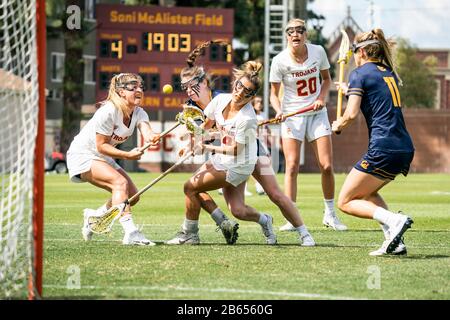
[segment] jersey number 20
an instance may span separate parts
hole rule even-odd
[[[393,103],[394,107],[401,107],[401,103],[399,91],[396,83],[394,78],[392,77],[383,77],[384,80],[387,84],[389,89],[392,96]]]
[[[316,77],[312,77],[307,80],[302,79],[302,80],[297,81],[297,88],[298,96],[307,96],[316,92],[317,90],[316,80],[317,78]]]

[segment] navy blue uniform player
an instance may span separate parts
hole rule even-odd
[[[368,128],[369,134],[369,146],[367,152],[351,171],[346,179],[339,195],[338,205],[339,209],[348,214],[363,218],[376,220],[380,223],[385,235],[385,240],[379,249],[369,254],[375,256],[390,254],[406,254],[406,247],[402,239],[402,235],[413,223],[412,219],[406,215],[389,211],[386,203],[378,192],[383,187],[401,173],[406,176],[409,170],[414,154],[414,149],[412,141],[407,131],[401,109],[401,99],[398,88],[400,80],[394,66],[390,47],[381,29],[375,29],[370,32],[360,34],[356,36],[353,46],[354,57],[357,68],[351,72],[348,86],[342,82],[337,84],[348,96],[347,107],[342,117],[333,122],[332,129],[335,133],[346,128],[356,117],[360,110],[364,114]]]

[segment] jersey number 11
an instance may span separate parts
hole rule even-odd
[[[394,107],[401,107],[401,103],[399,91],[396,83],[394,78],[392,77],[383,77],[384,80],[387,84],[389,89],[392,96],[393,103]]]

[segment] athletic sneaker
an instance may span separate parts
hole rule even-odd
[[[340,221],[336,215],[336,214],[333,210],[333,212],[329,213],[331,212],[324,213],[323,220],[323,225],[326,225],[324,226],[329,227],[337,231],[344,231],[348,229],[346,225],[345,225]]]
[[[218,190],[219,195],[223,195],[223,189],[221,188],[219,189]]]
[[[173,239],[166,241],[166,244],[173,245],[181,245],[185,244],[196,245],[200,244],[200,239],[198,233],[187,233],[182,230],[183,231],[179,231]]]
[[[387,251],[386,250],[390,242],[389,240],[385,240],[380,248],[376,250],[369,253],[370,256],[379,256],[388,255]],[[401,240],[399,244],[394,250],[394,251],[389,254],[391,255],[405,255],[407,254],[407,250],[406,246],[402,240]]]
[[[412,226],[413,220],[408,216],[401,213],[398,213],[388,220],[390,220],[388,225],[389,227],[390,238],[386,250],[387,253],[392,253],[397,247],[401,241],[403,235],[406,230]]]
[[[96,211],[96,210],[85,208],[83,211],[83,218],[84,216],[83,222],[83,226],[81,230],[83,239],[86,241],[88,241],[92,240],[93,233],[90,228],[89,226],[88,219],[91,216],[95,215]]]
[[[273,220],[272,216],[269,215],[264,213],[260,213],[263,214],[267,217],[267,221],[265,225],[261,225],[262,230],[264,235],[266,238],[266,240],[267,244],[271,245],[275,245],[277,243],[277,239],[276,235],[273,230]]]
[[[238,238],[238,233],[237,231],[239,227],[238,223],[232,220],[227,219],[223,221],[222,222],[219,227],[222,232],[224,237],[225,237],[227,244],[231,245],[235,244]]]
[[[279,228],[279,231],[296,231],[295,227],[289,222],[287,222],[287,223]]]
[[[153,246],[157,244],[147,239],[139,230],[136,230],[130,233],[125,233],[122,243],[125,245],[144,245]]]
[[[315,246],[315,242],[311,235],[311,234],[308,233],[307,235],[301,236],[300,237],[301,246],[310,247]]]

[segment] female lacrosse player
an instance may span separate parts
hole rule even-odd
[[[262,83],[258,75],[262,67],[260,63],[250,61],[245,64],[241,70],[235,70],[234,75],[235,79],[232,94],[221,94],[212,99],[204,111],[207,118],[202,127],[206,130],[210,130],[215,123],[221,136],[221,147],[201,142],[194,147],[195,150],[214,152],[210,159],[203,165],[199,169],[184,185],[184,192],[186,196],[186,216],[199,216],[201,207],[200,193],[223,188],[223,195],[228,206],[233,215],[239,219],[247,221],[253,221],[260,224],[267,243],[273,246],[277,241],[272,225],[273,217],[258,212],[253,208],[246,205],[244,193],[245,183],[253,171],[257,160],[256,130],[257,126],[256,116],[250,102]],[[198,225],[194,223],[188,223],[186,232],[193,237],[198,236]]]
[[[301,143],[306,139],[310,142],[315,153],[318,165],[320,169],[325,210],[324,209],[323,224],[336,230],[344,230],[348,228],[340,222],[335,213],[334,205],[335,182],[334,178],[331,136],[331,130],[325,106],[325,100],[331,83],[329,71],[330,66],[323,47],[306,43],[307,37],[305,22],[299,19],[291,19],[285,29],[288,44],[287,48],[274,57],[271,67],[270,74],[271,89],[270,100],[272,106],[276,112],[276,118],[283,122],[281,126],[282,134],[282,147],[286,163],[285,182],[285,193],[292,201],[296,203],[297,191],[297,179],[299,168]],[[315,106],[313,112],[285,118],[284,114],[294,112],[311,105]],[[288,232],[293,229],[292,224],[288,223],[279,229]],[[284,94],[282,104],[280,100],[279,95],[281,83],[283,84]]]
[[[112,198],[102,207],[98,211],[86,209],[84,215],[84,224],[82,230],[82,235],[87,242],[92,236],[87,220],[90,215],[100,214],[113,205],[120,204],[137,192],[136,187],[126,172],[116,163],[114,159],[138,160],[144,153],[136,148],[130,151],[122,151],[115,147],[129,138],[137,127],[146,142],[152,142],[156,143],[159,139],[159,135],[152,133],[147,113],[139,106],[143,100],[144,83],[138,74],[122,73],[113,77],[110,84],[108,96],[94,115],[74,139],[67,153],[67,160],[70,177],[73,182],[88,182],[112,193]],[[152,241],[148,240],[136,227],[132,219],[130,206],[127,206],[123,215],[119,220],[125,232],[122,244],[155,245]],[[135,204],[140,199],[136,199],[131,205]]]
[[[287,197],[283,193],[280,189],[270,163],[270,159],[267,152],[262,148],[257,139],[258,149],[258,159],[252,175],[261,185],[270,198],[280,209],[282,213],[297,229],[302,245],[307,246],[312,246],[316,244],[309,233],[300,216],[297,209]],[[181,71],[182,87],[187,93],[190,99],[188,103],[199,107],[203,109],[211,102],[212,98],[217,96],[220,92],[211,89],[212,85],[210,75],[205,72],[204,68],[194,64],[195,60],[201,53],[201,49],[206,47],[212,42],[206,42],[193,51],[188,59],[188,67]],[[189,237],[188,243],[199,242],[198,234],[193,235],[187,232],[187,224],[192,224],[194,230],[198,230],[198,226],[199,212],[189,212],[190,216],[186,216],[182,229],[170,242],[174,244],[186,243],[185,239]],[[221,221],[227,219],[224,214],[217,206],[211,197],[205,192],[199,194],[202,208],[211,213],[213,218],[220,227]]]
[[[387,205],[378,191],[391,181],[400,173],[406,176],[409,170],[414,154],[414,149],[412,141],[407,131],[401,109],[401,103],[398,86],[401,81],[395,68],[390,47],[381,29],[375,29],[370,32],[358,34],[353,45],[354,58],[357,68],[350,73],[349,80],[349,87],[343,83],[338,84],[338,89],[341,88],[348,96],[347,106],[343,116],[332,123],[332,130],[336,132],[345,129],[356,117],[361,109],[366,121],[369,132],[369,147],[367,152],[349,173],[339,194],[338,203],[339,209],[348,214],[363,218],[377,220],[381,225],[386,239],[380,249],[369,253],[375,256],[387,254],[406,254],[406,248],[401,237],[413,222],[409,217],[403,214],[396,214],[388,210]]]

